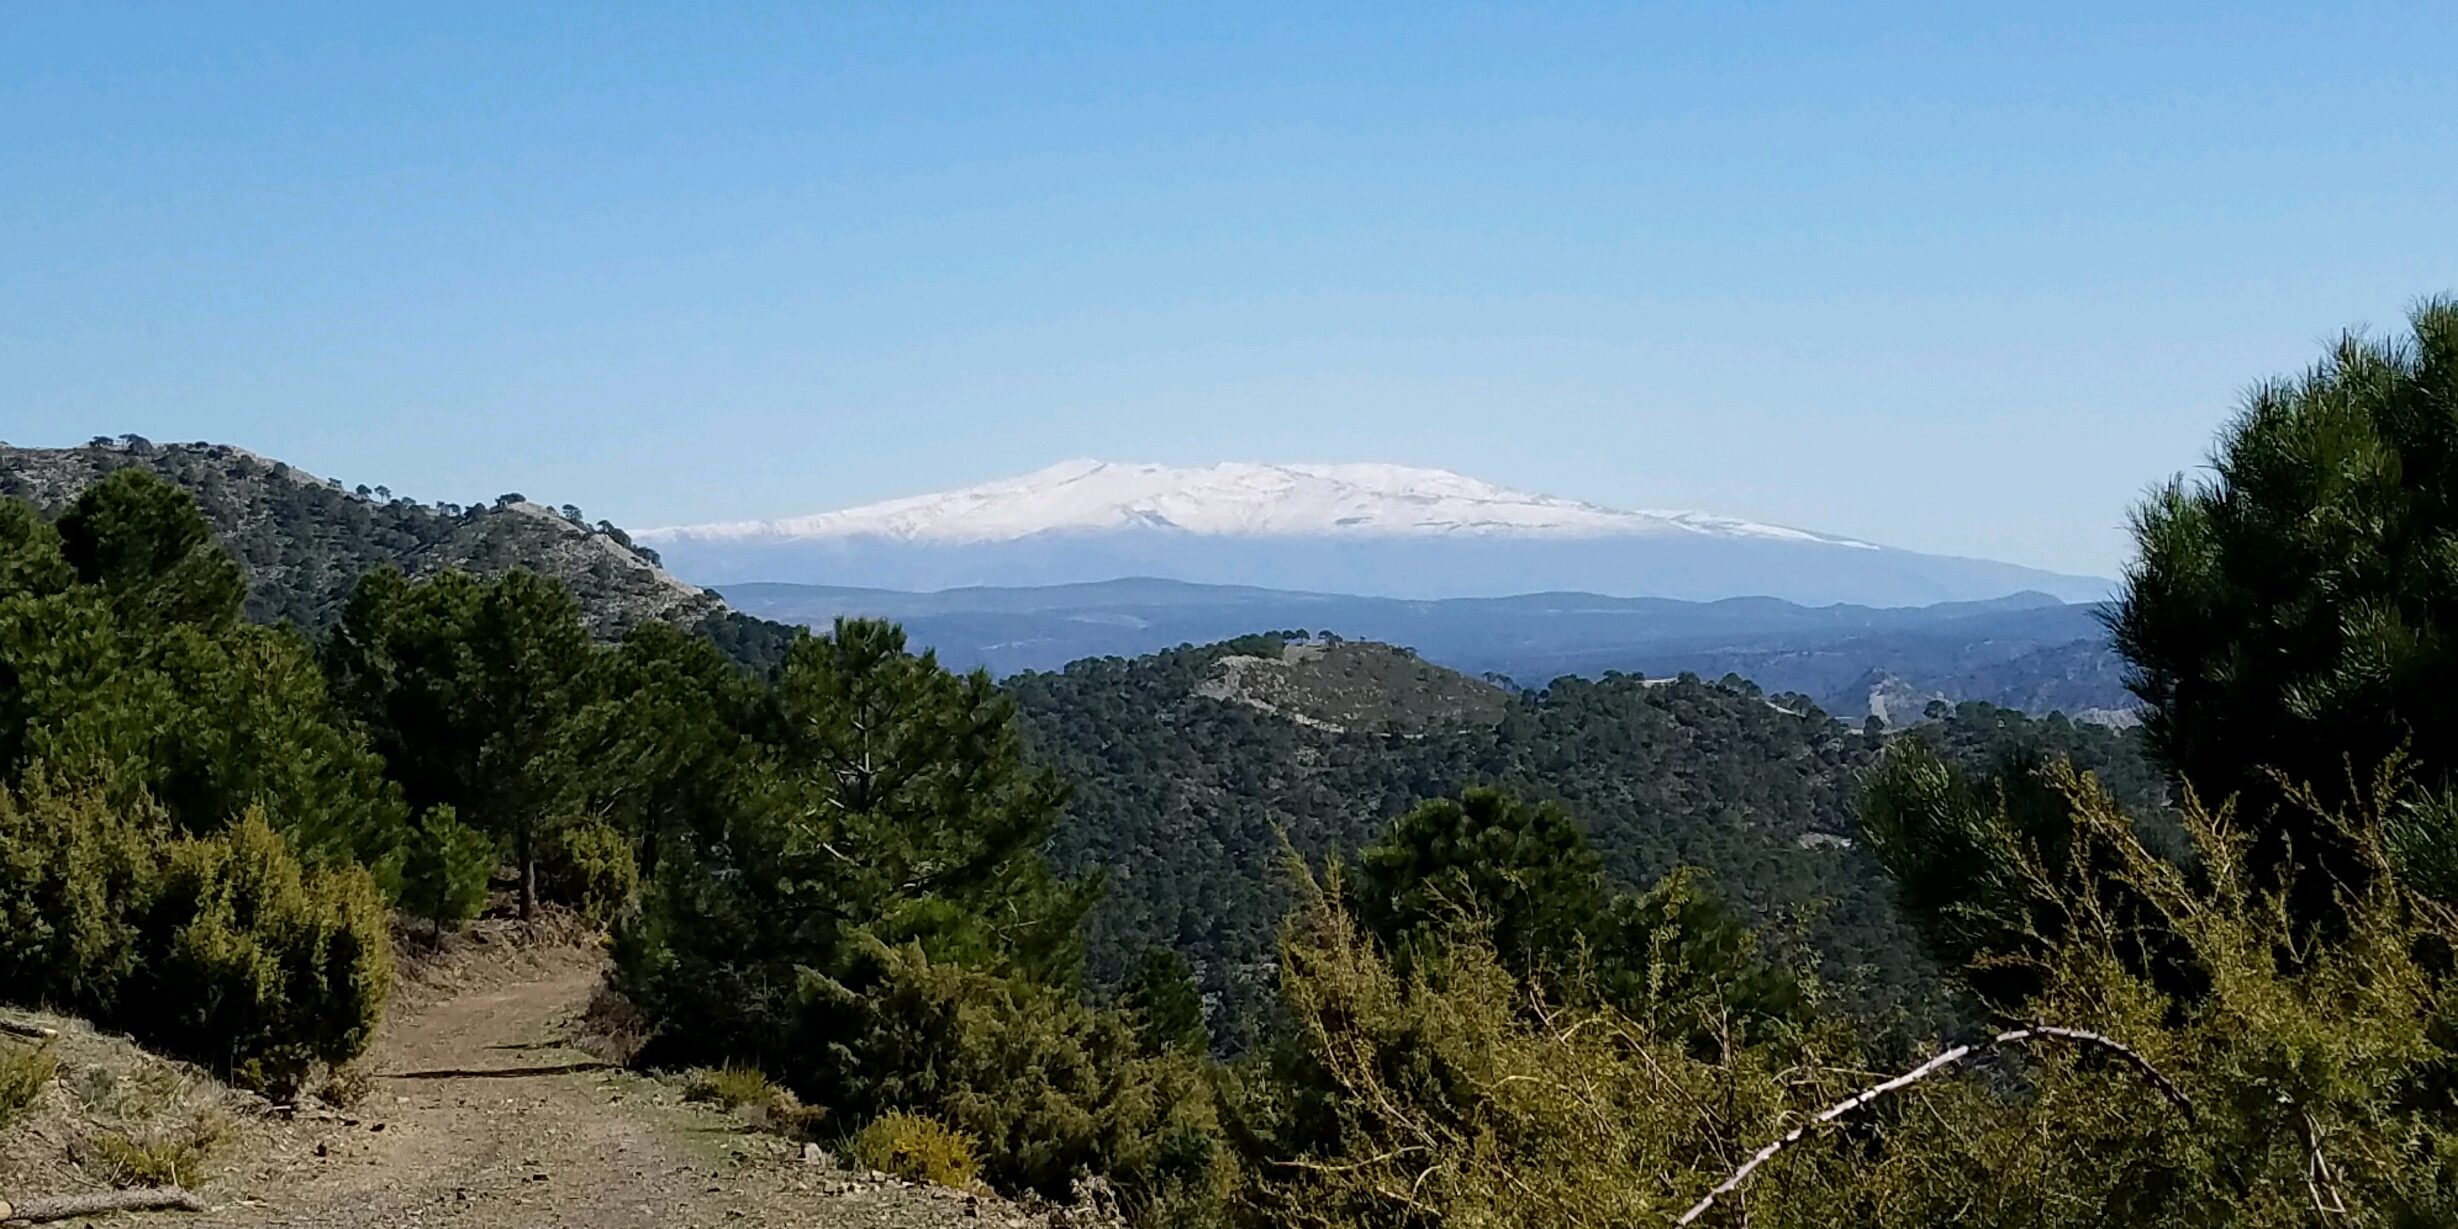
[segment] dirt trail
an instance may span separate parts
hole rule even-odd
[[[670,1087],[609,1066],[568,1044],[569,1028],[600,976],[594,962],[574,954],[509,985],[460,995],[390,1019],[367,1058],[375,1089],[355,1114],[210,1191],[218,1210],[181,1226],[468,1226],[474,1229],[675,1229],[682,1226],[804,1226],[851,1229],[1032,1223],[1004,1205],[941,1190],[872,1181],[824,1164],[805,1164],[789,1143],[714,1111],[680,1102]]]

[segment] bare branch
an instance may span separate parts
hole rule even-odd
[[[2335,1172],[2322,1148],[2323,1132],[2308,1111],[2300,1111],[2300,1133],[2308,1155],[2306,1179],[2313,1206],[2317,1215],[2324,1220],[2348,1215],[2349,1209],[2339,1189]]]
[[[37,1198],[13,1205],[0,1200],[0,1224],[15,1225],[70,1219],[124,1211],[169,1210],[204,1212],[207,1207],[194,1194],[176,1187],[155,1187],[75,1195]]]
[[[2101,1034],[2084,1030],[2042,1025],[2029,1025],[2002,1032],[1983,1042],[1954,1046],[1911,1070],[1863,1090],[1835,1104],[1764,1147],[1685,1212],[1675,1223],[1684,1226],[1697,1221],[1722,1197],[1738,1189],[1751,1173],[1784,1149],[1806,1137],[1814,1128],[1840,1120],[1892,1092],[1961,1065],[1974,1056],[2037,1040],[2053,1039],[2071,1042],[2120,1058],[2173,1103],[2189,1123],[2195,1118],[2191,1103],[2178,1087],[2136,1051]]]

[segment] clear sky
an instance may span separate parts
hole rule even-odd
[[[444,5],[60,5],[0,0],[0,440],[63,444],[103,432],[236,442],[335,477],[458,502],[515,490],[634,526],[807,512],[1021,472],[1057,460],[1394,460],[1622,506],[1701,508],[1914,547],[2107,574],[2124,559],[2123,511],[2149,482],[2192,464],[2248,382],[2306,364],[2341,327],[2394,328],[2415,297],[2458,288],[2458,5],[2172,5],[1218,6]]]

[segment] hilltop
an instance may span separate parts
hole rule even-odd
[[[1334,636],[1311,644],[1302,634],[1292,637],[1277,656],[1231,653],[1218,657],[1195,694],[1244,705],[1326,732],[1426,733],[1474,728],[1499,720],[1509,701],[1501,688],[1428,663],[1407,649],[1377,643],[1343,641]]]
[[[784,633],[729,610],[717,595],[673,577],[654,554],[607,521],[587,523],[576,508],[553,509],[514,494],[468,505],[417,502],[379,487],[350,486],[235,446],[203,442],[164,444],[124,435],[70,448],[0,447],[0,497],[21,498],[54,515],[88,485],[115,471],[131,467],[149,469],[190,492],[249,577],[245,613],[257,623],[292,623],[314,632],[331,624],[359,576],[388,565],[413,576],[457,568],[485,575],[520,567],[563,582],[577,598],[593,633],[610,638],[644,622],[657,621],[703,630],[741,656],[757,659],[762,644]]]

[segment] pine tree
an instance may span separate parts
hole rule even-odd
[[[1175,1050],[1201,1055],[1209,1045],[1203,1002],[1190,964],[1173,949],[1158,946],[1147,949],[1120,988],[1119,1003],[1131,1012],[1147,1052],[1154,1053]]]
[[[2337,884],[2360,881],[2364,873],[2340,836],[2304,821],[2305,809],[2282,806],[2284,784],[2309,785],[2341,801],[2395,752],[2405,751],[2424,791],[2447,795],[2458,777],[2458,443],[2458,302],[2441,298],[2417,307],[2408,339],[2345,338],[2311,372],[2258,386],[2220,441],[2208,481],[2171,480],[2136,513],[2134,529],[2140,552],[2112,621],[2118,647],[2132,665],[2153,748],[2175,774],[2209,800],[2237,797],[2240,815],[2262,831],[2255,859],[2297,883],[2300,907],[2320,912]]]
[[[1440,935],[1465,920],[1490,927],[1493,945],[1507,967],[1523,978],[1542,972],[1563,977],[1608,905],[1610,892],[1600,860],[1575,822],[1556,805],[1523,803],[1491,788],[1470,788],[1457,799],[1430,800],[1394,821],[1381,840],[1361,853],[1355,888],[1360,921],[1389,949],[1397,951],[1422,938]]]
[[[100,588],[125,615],[157,623],[185,623],[209,629],[225,629],[237,620],[245,597],[245,580],[238,566],[216,542],[211,527],[190,495],[150,471],[130,468],[117,471],[83,491],[57,523],[64,556],[84,583]]]
[[[411,805],[422,810],[445,804],[508,847],[520,876],[522,916],[531,916],[537,900],[536,869],[544,831],[578,804],[579,777],[572,739],[573,720],[587,701],[593,651],[575,603],[559,584],[519,570],[486,582],[453,571],[411,582],[386,569],[369,575],[354,591],[324,654],[334,693],[367,727]]]

